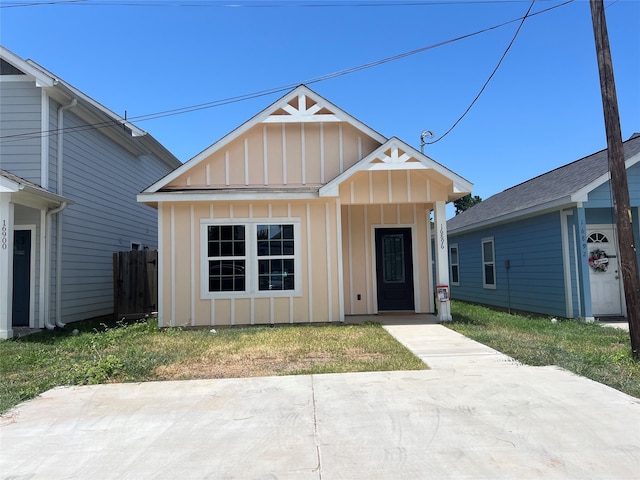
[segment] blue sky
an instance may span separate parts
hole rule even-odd
[[[152,113],[216,101],[299,83],[446,41],[523,17],[531,1],[464,1],[292,0],[288,1],[200,0],[93,0],[33,6],[11,7],[39,2],[0,0],[0,42],[22,58],[30,58],[112,110],[131,119]],[[578,0],[527,19],[501,66],[473,108],[449,135],[424,150],[429,156],[474,183],[474,193],[484,199],[518,183],[606,147],[602,107],[589,3]],[[431,130],[438,139],[463,114],[496,66],[519,26],[517,21],[484,33],[308,86],[386,137],[396,136],[419,149],[421,130]],[[153,135],[180,159],[185,162],[283,95],[285,91],[240,102],[134,123]],[[609,1],[605,4],[624,140],[640,130],[640,0]],[[537,0],[531,13],[565,3],[561,0]]]

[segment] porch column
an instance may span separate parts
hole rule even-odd
[[[14,205],[10,201],[11,193],[0,193],[0,339],[8,339],[13,337],[12,322],[12,303],[13,281],[13,243]]]
[[[449,293],[449,274],[448,251],[448,245],[446,219],[446,203],[443,201],[436,201],[434,211],[434,251],[436,271],[436,290],[438,286],[446,286]],[[444,300],[440,298],[436,291],[437,318],[439,322],[452,321],[449,299]]]

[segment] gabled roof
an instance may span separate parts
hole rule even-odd
[[[317,122],[345,122],[350,124],[367,135],[381,143],[385,143],[387,139],[370,127],[355,118],[304,85],[300,85],[240,126],[152,185],[145,190],[143,194],[159,192],[166,186],[181,175],[205,160],[216,151],[242,135],[256,125],[263,123],[294,123]]]
[[[461,193],[456,198],[461,197],[472,191],[473,184],[407,144],[396,137],[392,137],[371,153],[319,189],[320,197],[329,196],[337,196],[339,185],[358,172],[365,171],[410,170],[431,170],[438,173],[448,180],[453,181],[453,193]]]
[[[586,201],[589,192],[606,182],[609,178],[608,154],[606,149],[553,170],[508,189],[476,204],[471,208],[448,220],[447,227],[449,233],[455,233],[536,213]],[[640,161],[640,134],[636,133],[628,140],[624,142],[624,154],[627,168]]]
[[[102,105],[32,60],[25,60],[4,47],[0,45],[0,58],[6,64],[3,68],[8,75],[20,75],[20,72],[35,81],[36,86],[47,89],[48,95],[59,103],[66,104],[75,99],[77,102],[76,113],[89,123],[100,126],[107,133],[138,155],[153,153],[173,169],[182,164],[178,159],[154,138],[146,132]],[[104,128],[116,126],[119,128]]]

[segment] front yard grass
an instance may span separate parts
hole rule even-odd
[[[537,366],[556,365],[636,397],[640,398],[640,363],[632,358],[629,333],[620,329],[582,322],[577,320],[558,319],[553,324],[550,317],[515,315],[467,303],[451,301],[453,322],[447,324],[448,327],[466,336],[491,347],[525,364]]]
[[[387,333],[379,324],[345,325],[290,325],[274,327],[218,328],[215,334],[206,329],[194,330],[175,328],[159,330],[155,318],[143,322],[109,325],[96,322],[70,325],[66,331],[44,332],[16,339],[0,342],[0,413],[53,387],[114,382],[138,382],[160,380],[242,377],[278,375],[427,369],[426,365]],[[71,333],[72,327],[80,330],[76,336]]]

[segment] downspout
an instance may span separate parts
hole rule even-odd
[[[77,99],[74,97],[68,105],[60,106],[57,111],[57,153],[56,158],[57,166],[56,170],[57,194],[63,196],[64,136],[64,111],[72,108],[77,105]],[[62,280],[62,219],[60,214],[57,219],[56,242],[56,307],[55,326],[62,328],[66,325],[61,320],[62,309],[61,306],[62,288],[61,284]],[[66,202],[63,207],[54,213],[59,213],[66,208]],[[50,318],[47,324],[51,325]]]
[[[48,261],[45,261],[45,272],[44,276],[45,280],[45,297],[49,303],[50,292],[51,288],[51,281],[50,277],[51,265],[50,259],[51,253],[51,216],[60,212],[67,207],[67,202],[62,202],[60,206],[56,208],[48,210],[46,213],[45,227],[46,231],[46,250],[45,257]],[[45,308],[44,322],[47,329],[51,330],[55,328],[57,322],[51,323],[51,318],[49,306]]]

